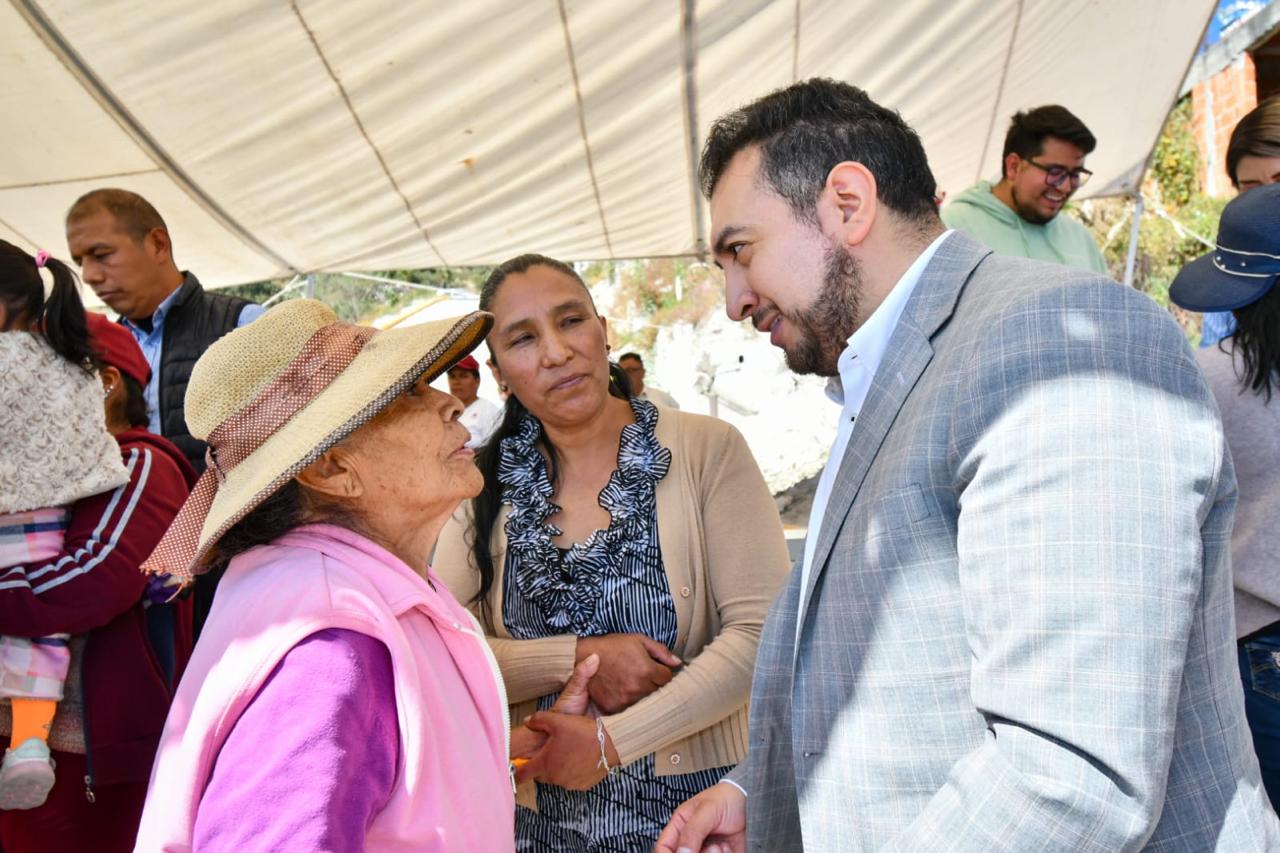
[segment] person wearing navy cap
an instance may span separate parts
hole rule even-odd
[[[1273,392],[1280,390],[1280,263],[1280,183],[1250,189],[1229,203],[1222,214],[1215,249],[1184,267],[1170,287],[1170,298],[1178,305],[1191,311],[1230,311],[1236,320],[1237,330],[1217,344],[1197,351],[1198,361],[1220,409],[1240,493],[1231,544],[1235,592],[1235,616],[1247,716],[1267,791],[1273,805],[1280,804],[1280,515],[1280,434],[1280,404],[1273,405]]]

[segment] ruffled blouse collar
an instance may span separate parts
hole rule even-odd
[[[536,445],[542,433],[542,422],[527,412],[514,433],[501,441],[498,476],[502,489],[502,501],[510,507],[505,526],[508,543],[508,565],[522,594],[540,608],[549,625],[560,632],[590,633],[605,576],[619,571],[625,554],[648,548],[656,518],[655,486],[668,472],[672,454],[655,439],[658,411],[650,402],[631,398],[635,422],[622,427],[617,466],[599,496],[599,504],[610,513],[610,526],[595,531],[583,542],[562,551],[552,540],[563,532],[547,520],[561,510],[551,499],[553,491],[544,457]]]

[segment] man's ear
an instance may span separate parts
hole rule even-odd
[[[1012,180],[1016,174],[1022,159],[1016,152],[1010,152],[1005,158],[1003,164],[1003,171],[1002,178],[1006,180]]]
[[[819,222],[827,233],[839,235],[841,242],[848,247],[855,247],[865,240],[876,218],[878,210],[878,195],[876,179],[866,166],[856,161],[844,161],[831,169],[818,201]]]
[[[157,227],[150,230],[143,240],[159,262],[172,261],[172,248],[171,239],[166,229]]]
[[[342,448],[338,447],[325,451],[322,455],[295,476],[300,484],[312,491],[332,498],[351,499],[359,497],[363,494],[363,484],[357,468],[355,457]]]

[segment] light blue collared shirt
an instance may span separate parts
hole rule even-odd
[[[127,318],[123,318],[123,324],[135,337],[151,370],[151,375],[145,390],[149,421],[149,430],[156,435],[161,434],[159,406],[159,376],[162,354],[164,322],[166,316],[181,289],[181,284],[163,300],[152,315],[150,331],[146,331]],[[251,303],[243,308],[238,319],[237,328],[245,326],[263,314],[265,309],[262,305]]]

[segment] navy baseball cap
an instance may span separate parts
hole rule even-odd
[[[1197,312],[1226,311],[1242,308],[1262,298],[1280,279],[1280,184],[1270,184],[1254,188],[1243,193],[1227,205],[1221,216],[1216,247],[1213,251],[1189,263],[1178,274],[1169,289],[1170,299],[1181,308]]]

